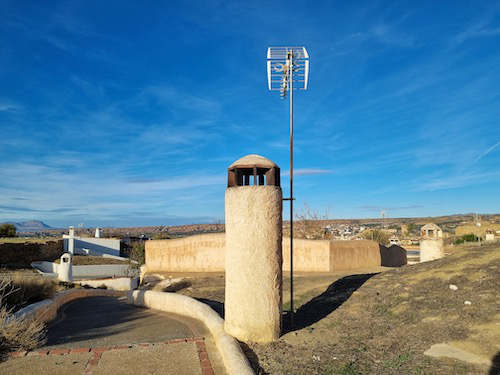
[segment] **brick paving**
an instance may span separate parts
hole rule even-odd
[[[136,348],[149,348],[168,345],[173,345],[181,343],[194,343],[196,346],[201,373],[203,375],[215,375],[215,373],[207,352],[204,337],[191,337],[182,339],[174,339],[162,342],[130,344],[126,345],[118,345],[106,347],[84,348],[65,348],[50,350],[38,350],[29,352],[25,351],[11,352],[9,355],[10,359],[17,359],[28,356],[60,356],[83,353],[92,353],[85,367],[84,375],[92,375],[102,359],[103,353],[110,351],[129,350]]]

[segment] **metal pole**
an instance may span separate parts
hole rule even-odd
[[[293,329],[294,323],[294,315],[293,292],[293,198],[294,200],[293,191],[293,51],[290,51],[288,55],[290,60],[289,65],[289,76],[290,98],[290,174],[289,172],[290,180],[290,315],[290,321],[291,329]]]

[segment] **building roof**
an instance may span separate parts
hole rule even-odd
[[[433,223],[427,223],[429,224],[425,224],[421,229],[421,231],[430,230],[441,230],[441,228],[435,224]]]
[[[279,167],[275,163],[268,159],[262,156],[255,154],[251,154],[243,157],[239,159],[232,163],[229,167],[230,168],[241,166],[245,166],[246,167],[251,166],[255,166],[259,167],[268,168]]]

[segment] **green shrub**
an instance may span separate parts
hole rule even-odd
[[[470,233],[472,234],[468,234],[462,235],[462,236],[455,239],[454,244],[459,245],[459,244],[463,244],[465,242],[475,242],[479,241],[479,237],[474,234]]]
[[[5,223],[0,225],[0,237],[15,237],[16,235],[16,228],[13,224],[9,224]]]

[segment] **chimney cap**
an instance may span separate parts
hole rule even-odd
[[[230,165],[229,169],[240,167],[252,167],[254,166],[262,168],[268,168],[279,167],[274,162],[260,155],[255,154],[251,154],[243,157],[237,160]]]

